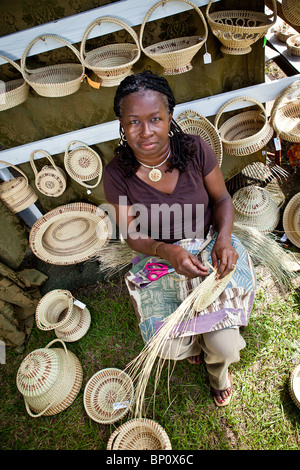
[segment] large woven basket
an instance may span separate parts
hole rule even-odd
[[[107,450],[159,450],[163,451],[172,450],[171,442],[164,428],[156,422],[152,420],[144,418],[137,418],[128,421],[115,430],[110,437],[107,444]]]
[[[289,392],[293,401],[298,408],[300,408],[300,364],[297,365],[297,366],[293,368],[290,374],[289,381]]]
[[[77,358],[72,352],[67,350],[63,341],[56,339],[48,344],[45,348],[35,350],[25,357],[18,370],[16,380],[17,387],[24,398],[25,406],[28,413],[31,417],[47,416],[56,414],[64,410],[73,403],[81,388],[83,375],[81,364]],[[50,346],[58,341],[62,343],[63,348],[56,348],[50,349]]]
[[[273,130],[268,120],[265,108],[259,101],[253,98],[244,96],[233,98],[227,101],[218,111],[215,117],[214,125],[219,132],[222,142],[224,151],[229,155],[242,156],[251,154],[263,148],[273,136]],[[260,110],[252,110],[238,113],[228,119],[219,127],[219,122],[221,117],[225,110],[235,103],[240,101],[249,102],[255,105],[259,106]]]
[[[300,34],[296,34],[294,35],[289,37],[286,41],[287,48],[290,52],[291,54],[296,56],[300,56]]]
[[[31,41],[26,48],[21,59],[21,68],[23,76],[27,82],[39,95],[47,97],[60,97],[69,95],[75,93],[79,88],[85,76],[85,71],[84,66],[81,62],[80,54],[74,46],[64,39],[58,36],[50,34],[44,34]],[[38,40],[47,41],[47,39],[51,40],[55,40],[70,48],[80,63],[67,63],[51,65],[34,69],[28,69],[26,65],[27,53]]]
[[[22,76],[21,78],[16,79],[5,82],[2,82],[2,86],[0,88],[0,111],[6,110],[16,106],[22,103],[27,100],[29,92],[29,86]],[[19,65],[15,62],[8,58],[0,54],[0,58],[4,59],[12,65],[22,74],[21,69]]]
[[[282,9],[286,20],[291,24],[296,26],[300,26],[300,9],[299,0],[282,0]]]
[[[223,154],[222,143],[220,136],[215,127],[208,119],[195,111],[188,110],[181,113],[176,119],[176,121],[180,126],[184,132],[194,135],[200,136],[205,142],[209,144],[215,153],[218,159],[219,165],[221,167]]]
[[[70,141],[65,149],[64,162],[65,168],[70,177],[83,186],[89,189],[97,187],[101,180],[103,169],[102,162],[98,153],[84,143],[77,141]],[[95,180],[97,181],[89,182]]]
[[[300,143],[300,80],[296,80],[282,90],[275,100],[271,112],[271,118],[270,122],[277,136],[287,141],[292,142]]]
[[[132,67],[137,62],[140,57],[141,53],[138,36],[132,28],[123,21],[117,18],[104,16],[93,21],[87,28],[83,36],[80,49],[81,59],[84,65],[95,73],[101,80],[101,85],[105,87],[116,86],[127,76],[132,73]],[[86,53],[86,42],[91,31],[97,26],[101,27],[101,24],[106,22],[113,23],[126,30],[130,34],[135,43],[121,43],[111,44],[96,48]]]
[[[5,164],[13,168],[19,172],[23,176],[13,178],[0,184],[0,198],[7,206],[13,213],[18,213],[35,203],[38,198],[31,186],[29,184],[28,179],[25,173],[17,167],[7,162],[0,160],[0,164],[1,163]]]
[[[283,226],[286,235],[289,240],[296,246],[300,249],[300,192],[292,197],[286,206],[284,210],[283,217]]]
[[[204,27],[204,37],[194,36],[184,37],[166,40],[147,47],[143,47],[143,36],[146,23],[150,16],[156,8],[172,0],[161,0],[150,8],[143,20],[140,31],[140,44],[142,52],[147,56],[158,63],[163,67],[163,74],[168,75],[174,75],[183,73],[191,70],[192,68],[191,61],[196,54],[200,49],[206,40],[208,35],[208,30],[205,18],[199,8],[191,2],[187,0],[179,0],[192,6],[197,12]]]
[[[277,11],[276,0],[272,0],[273,10],[272,15],[266,15],[265,13],[245,10],[230,10],[211,12],[209,11],[214,0],[210,0],[206,9],[206,15],[208,23],[213,33],[219,40],[222,43],[221,50],[224,54],[237,55],[248,54],[252,49],[250,46],[265,36],[269,28],[274,25],[277,20]]]
[[[59,197],[65,191],[66,187],[66,177],[65,173],[61,168],[57,167],[53,159],[47,151],[41,150],[36,150],[31,153],[30,158],[30,163],[34,173],[35,177],[35,183],[38,190],[43,194],[47,196],[54,197]],[[37,152],[42,155],[48,159],[51,165],[46,165],[38,172],[34,160],[34,156]]]

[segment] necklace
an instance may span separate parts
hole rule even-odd
[[[162,172],[157,168],[159,167],[165,163],[169,158],[171,154],[171,150],[169,150],[169,152],[165,160],[158,165],[154,166],[150,166],[143,163],[138,160],[137,161],[142,165],[147,168],[151,168],[151,170],[148,175],[148,178],[153,182],[158,182],[162,177]]]

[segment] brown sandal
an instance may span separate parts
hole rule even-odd
[[[222,390],[218,390],[214,388],[211,385],[211,392],[216,405],[219,407],[227,406],[230,402],[232,395],[232,385],[230,376],[228,373],[228,376],[230,384],[226,389]],[[220,393],[226,391],[227,391],[229,392],[229,396],[223,399]]]

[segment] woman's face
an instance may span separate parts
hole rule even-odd
[[[144,162],[153,160],[162,155],[169,150],[169,138],[168,134],[172,117],[169,113],[165,96],[158,92],[151,90],[144,90],[139,92],[133,93],[123,98],[121,103],[122,117],[119,119],[124,130],[128,145],[131,147],[137,159],[143,160]]]

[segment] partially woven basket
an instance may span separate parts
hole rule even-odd
[[[132,73],[132,67],[137,62],[140,57],[141,53],[138,37],[133,29],[123,21],[117,18],[104,16],[93,21],[87,28],[82,38],[80,50],[81,59],[84,65],[95,73],[101,79],[101,85],[105,87],[116,86],[127,76]],[[90,33],[95,27],[100,26],[105,22],[113,23],[129,32],[135,43],[123,43],[111,44],[96,48],[86,53],[86,42]]]
[[[64,160],[65,168],[70,177],[83,186],[90,189],[97,187],[100,182],[102,177],[103,167],[102,162],[98,153],[84,143],[75,140],[68,143],[65,151]],[[88,183],[88,181],[96,180],[94,183]],[[76,147],[72,149],[72,151],[70,147]]]
[[[287,48],[293,56],[300,56],[300,34],[296,34],[294,35],[289,37],[286,41]]]
[[[223,145],[223,149],[227,154],[237,156],[242,156],[251,154],[263,148],[273,136],[273,130],[269,122],[264,106],[257,100],[251,97],[244,96],[230,99],[219,109],[215,117],[214,125],[219,133]],[[221,117],[225,110],[235,103],[240,101],[249,102],[255,105],[259,106],[260,110],[252,110],[238,113],[228,119],[219,127],[219,122]]]
[[[2,85],[0,89],[0,111],[6,110],[16,106],[22,103],[27,100],[29,92],[29,86],[23,77],[12,80],[6,82],[2,82]],[[12,65],[21,73],[21,67],[17,63],[6,57],[0,54],[0,58],[4,59]]]
[[[26,48],[21,59],[21,71],[27,83],[40,95],[46,97],[60,97],[69,95],[75,93],[79,88],[85,76],[85,71],[84,66],[81,62],[80,54],[74,46],[62,38],[58,36],[50,34],[44,34],[31,41]],[[52,65],[34,69],[28,69],[26,65],[27,54],[34,44],[40,40],[45,41],[48,39],[55,40],[70,48],[80,63],[67,63]]]
[[[9,166],[13,168],[19,172],[23,176],[13,178],[0,184],[0,198],[13,213],[18,213],[35,203],[38,197],[32,188],[29,184],[28,179],[25,173],[17,167],[7,162],[0,160],[0,162]]]
[[[107,450],[159,450],[163,451],[172,450],[171,442],[164,428],[156,422],[152,420],[144,418],[137,418],[128,421],[115,430],[108,440],[107,446]]]
[[[168,75],[175,75],[190,71],[192,68],[191,61],[196,54],[205,42],[208,35],[208,30],[204,15],[198,7],[188,0],[178,0],[188,4],[194,8],[200,17],[201,22],[204,27],[204,39],[197,36],[184,37],[166,40],[147,47],[143,47],[143,36],[146,23],[148,19],[155,9],[160,6],[164,6],[168,2],[173,0],[161,0],[150,8],[143,20],[140,31],[140,46],[143,53],[151,59],[160,64],[163,68],[163,74]]]
[[[300,80],[296,80],[282,90],[275,100],[271,110],[271,117],[270,122],[277,136],[286,141],[300,143]]]
[[[291,24],[296,26],[300,26],[300,15],[299,0],[282,0],[282,7],[283,13],[287,21]]]
[[[65,191],[66,187],[66,177],[65,173],[61,168],[57,167],[53,159],[48,152],[40,149],[32,152],[30,156],[30,163],[34,173],[35,177],[35,183],[38,190],[43,194],[50,197],[59,197]],[[34,161],[34,157],[37,152],[42,155],[48,159],[51,165],[46,165],[38,172]]]
[[[211,12],[209,11],[214,0],[210,0],[206,9],[206,17],[213,34],[217,37],[222,44],[221,51],[226,54],[233,55],[239,55],[248,54],[252,50],[251,46],[260,39],[265,36],[269,28],[275,24],[277,20],[277,9],[276,0],[272,0],[273,11],[271,15],[267,15],[261,12],[242,10],[230,10]]]
[[[223,152],[222,147],[222,142],[220,136],[215,127],[208,119],[195,111],[188,110],[183,112],[176,118],[176,122],[178,123],[184,132],[194,135],[200,136],[205,142],[209,144],[215,153],[218,159],[219,165],[220,167],[222,163]]]
[[[293,401],[298,408],[300,408],[300,364],[297,365],[297,366],[293,368],[290,374],[289,381],[289,392]]]

